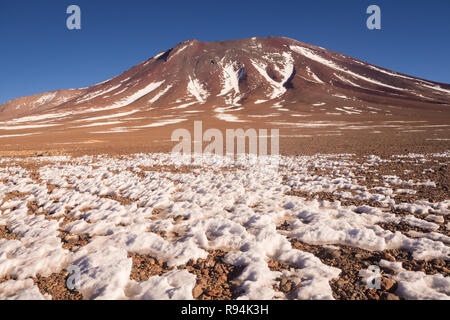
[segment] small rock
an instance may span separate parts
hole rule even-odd
[[[174,220],[176,222],[180,222],[184,220],[186,218],[184,216],[180,215],[179,215],[175,217]]]
[[[219,277],[219,281],[222,282],[226,282],[227,280],[227,276],[224,274],[223,274]]]
[[[390,293],[388,293],[383,297],[387,300],[400,300],[400,299],[397,295]]]
[[[161,231],[160,233],[159,231],[159,236],[164,239],[166,238],[166,232],[165,231]]]
[[[287,281],[286,283],[281,286],[281,290],[284,292],[290,292],[292,288],[292,283],[291,281]]]
[[[215,271],[219,273],[224,273],[225,271],[221,265],[220,264],[216,264],[214,268]]]
[[[379,295],[375,292],[368,292],[367,295],[368,298],[372,300],[378,300],[380,299]]]
[[[394,280],[389,278],[383,277],[382,276],[381,283],[381,289],[388,291],[389,291],[396,286],[397,282]]]
[[[383,258],[384,259],[391,262],[395,262],[396,261],[394,257],[390,254],[386,252],[383,252],[382,256]]]
[[[203,292],[203,290],[200,285],[196,285],[198,286],[195,286],[192,293],[193,293],[193,295],[194,299],[198,299]]]
[[[371,264],[372,266],[372,263],[368,261],[362,261],[362,265],[366,268],[370,266]]]
[[[220,294],[220,293],[217,289],[213,289],[209,291],[208,290],[208,295],[211,296],[216,296]]]
[[[348,282],[342,279],[339,279],[336,283],[339,287],[342,287]]]
[[[186,269],[187,271],[191,272],[191,273],[195,271],[194,267],[190,266],[187,266]]]
[[[353,258],[360,259],[364,258],[364,255],[360,253],[357,253],[353,256],[355,257]]]
[[[216,263],[215,262],[213,259],[208,259],[205,264],[206,264],[207,267],[214,267]]]

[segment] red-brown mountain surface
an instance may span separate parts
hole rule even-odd
[[[127,149],[131,151],[164,150],[171,133],[176,128],[192,129],[194,120],[202,120],[204,128],[279,128],[283,152],[299,151],[304,145],[309,150],[325,152],[339,145],[351,151],[354,145],[371,146],[372,150],[380,146],[423,146],[438,145],[442,148],[449,145],[450,85],[417,78],[392,71],[328,50],[286,38],[268,37],[212,42],[186,41],[135,66],[118,76],[87,88],[56,91],[15,99],[0,106],[0,145],[2,150],[68,148],[75,146],[79,149]]]

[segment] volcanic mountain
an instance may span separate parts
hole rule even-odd
[[[398,135],[426,132],[426,141],[449,141],[450,85],[417,78],[395,72],[328,50],[286,38],[268,37],[212,42],[186,41],[135,66],[118,76],[87,88],[56,91],[15,99],[0,106],[0,142],[4,148],[30,145],[51,146],[108,142],[112,144],[141,145],[170,140],[170,132],[179,127],[191,128],[194,120],[203,120],[204,127],[225,128],[280,128],[281,137],[300,139],[327,137],[327,144],[341,136],[361,136],[360,133],[382,136],[387,132]]]

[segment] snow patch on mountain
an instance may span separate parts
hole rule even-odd
[[[97,109],[103,111],[106,110],[110,110],[119,108],[124,107],[131,104],[145,96],[153,91],[162,85],[165,81],[166,80],[161,80],[163,81],[155,82],[151,83],[142,89],[139,90],[125,98],[122,99],[115,103],[110,106],[100,108]]]
[[[282,77],[280,82],[275,81],[268,75],[267,70],[268,64],[269,63],[254,59],[251,59],[252,65],[266,81],[271,85],[272,89],[272,93],[269,97],[269,99],[275,99],[281,97],[287,90],[285,86],[286,82],[290,79],[294,71],[294,61],[291,55],[284,51],[280,58],[282,59],[280,65],[276,64],[273,65],[274,68]]]
[[[167,87],[162,90],[152,98],[148,101],[152,104],[158,100],[164,95],[171,89],[173,85],[168,85]]]
[[[222,75],[223,87],[221,91],[218,96],[228,95],[226,102],[228,104],[236,105],[240,98],[239,77],[242,67],[234,63],[227,63],[223,62],[224,58],[218,63],[222,70]]]
[[[290,46],[291,50],[300,54],[312,60],[322,64],[328,67],[338,71],[346,73],[354,77],[373,84],[401,91],[405,91],[405,89],[389,85],[381,82],[361,75],[346,69],[338,65],[334,62],[323,57],[316,53],[312,50],[305,47],[297,46]]]

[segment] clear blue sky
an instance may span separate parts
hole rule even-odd
[[[450,83],[450,0],[347,0],[343,1],[331,0],[221,0],[158,1],[144,0],[110,1],[100,0],[27,0],[0,0],[0,103],[22,96],[58,89],[90,86],[114,76],[162,51],[188,39],[210,41],[261,36],[284,36],[337,51],[389,69],[439,82]],[[82,31],[69,31],[66,27],[66,8],[72,4],[80,5],[82,12]],[[382,12],[382,30],[369,31],[366,27],[366,8],[372,4],[380,5]]]

